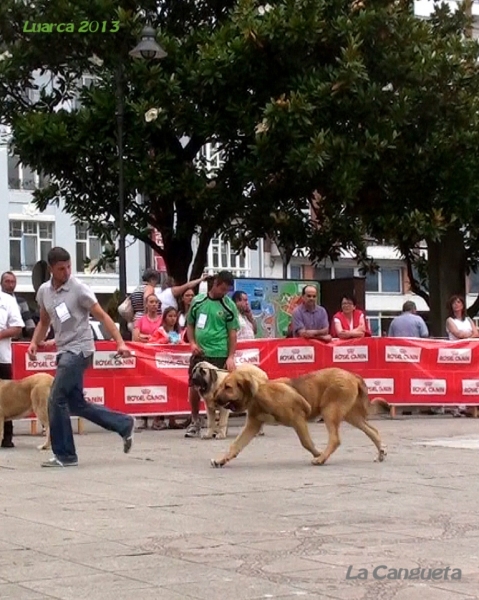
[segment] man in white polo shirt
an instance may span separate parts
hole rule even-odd
[[[64,248],[56,247],[49,251],[47,261],[50,267],[51,279],[40,287],[37,294],[37,301],[40,307],[40,320],[35,330],[28,352],[31,359],[35,360],[38,345],[43,341],[51,322],[54,330],[57,349],[57,368],[49,402],[49,420],[53,457],[41,465],[45,467],[58,467],[77,466],[78,462],[71,425],[70,414],[86,419],[110,431],[114,431],[122,437],[124,453],[128,453],[131,449],[135,422],[133,417],[89,402],[85,399],[83,392],[83,379],[85,370],[91,365],[95,348],[92,331],[89,320],[90,314],[102,323],[117,344],[117,354],[123,356],[129,356],[130,352],[113,321],[98,303],[95,295],[89,287],[71,275],[71,262],[69,253]]]
[[[0,290],[0,379],[12,379],[12,355],[11,344],[12,338],[18,338],[22,334],[22,329],[25,325],[21,315],[19,307],[15,299],[10,295]],[[1,448],[13,448],[14,444],[12,440],[13,432],[13,426],[12,421],[5,421],[3,431],[0,431],[1,443]]]

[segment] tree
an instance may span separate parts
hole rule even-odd
[[[116,124],[117,99],[119,80],[124,86],[124,161],[126,190],[126,231],[162,254],[170,274],[180,281],[186,280],[193,257],[191,245],[193,234],[199,235],[198,248],[192,269],[193,278],[204,270],[209,242],[237,210],[242,191],[235,183],[233,162],[241,144],[234,140],[228,149],[226,138],[222,166],[212,173],[199,152],[204,145],[217,139],[218,122],[223,122],[222,130],[234,131],[238,113],[231,110],[230,100],[235,94],[233,87],[224,98],[217,94],[204,108],[202,100],[204,82],[216,76],[201,69],[201,48],[208,50],[208,39],[227,17],[231,2],[177,0],[141,3],[105,0],[65,2],[45,0],[29,4],[6,0],[0,8],[1,36],[5,52],[0,67],[1,121],[12,126],[14,148],[22,162],[52,177],[50,185],[35,192],[35,201],[42,210],[51,202],[63,202],[66,210],[76,219],[87,223],[93,232],[110,241],[117,234],[118,214],[118,170]],[[159,64],[131,60],[127,53],[136,43],[146,10],[155,25],[161,25],[161,42],[169,56]],[[29,32],[32,23],[60,23],[74,23],[75,32],[65,34],[54,32],[46,34]],[[107,33],[79,33],[80,22],[106,24]],[[158,247],[148,234],[151,227],[160,230],[164,246]],[[81,85],[81,77],[86,74],[93,76],[93,86]],[[78,96],[81,104],[73,109],[65,105]],[[25,94],[29,90],[37,92],[33,99]],[[137,203],[138,194],[142,194],[143,202]]]
[[[431,303],[433,335],[444,335],[445,299],[453,293],[464,293],[466,269],[477,265],[478,159],[478,43],[463,38],[469,23],[464,11],[452,15],[442,6],[428,23],[414,17],[411,2],[323,2],[310,0],[299,3],[277,1],[266,14],[250,3],[247,10],[239,8],[229,23],[229,45],[240,48],[230,68],[240,73],[246,69],[244,45],[250,46],[249,70],[243,88],[259,94],[266,74],[275,74],[275,84],[257,129],[256,143],[253,150],[257,160],[246,163],[252,185],[248,201],[252,218],[248,222],[249,238],[257,236],[264,226],[264,216],[255,222],[258,207],[268,202],[296,214],[309,209],[312,215],[306,243],[312,260],[336,259],[342,247],[352,249],[366,270],[377,268],[366,256],[365,239],[371,237],[395,244],[406,258],[414,290]],[[418,264],[418,244],[425,239],[428,247],[429,294],[420,289],[412,268]]]
[[[162,233],[164,246],[160,250],[172,275],[183,281],[192,258],[191,238],[197,232],[201,243],[193,265],[194,276],[204,268],[208,243],[215,233],[225,233],[238,250],[255,244],[257,239],[269,234],[289,254],[297,247],[308,247],[311,260],[337,259],[342,249],[353,250],[366,269],[377,268],[366,254],[365,239],[370,236],[396,244],[413,268],[418,242],[426,240],[430,250],[430,265],[439,264],[434,252],[458,237],[465,240],[465,255],[456,241],[458,275],[440,283],[430,276],[430,298],[440,298],[447,286],[464,286],[463,269],[475,262],[477,233],[472,225],[478,206],[476,177],[477,119],[477,44],[462,36],[468,22],[462,13],[451,15],[441,8],[430,23],[414,18],[410,0],[272,0],[267,4],[252,0],[231,2],[174,0],[139,4],[123,2],[118,12],[110,0],[63,2],[53,0],[27,7],[9,0],[0,7],[3,38],[13,57],[0,62],[0,93],[4,120],[13,123],[15,145],[22,161],[55,177],[53,185],[36,194],[40,207],[62,196],[74,217],[88,222],[96,232],[114,232],[118,215],[115,140],[115,89],[119,63],[125,67],[125,157],[128,197],[127,230],[153,247],[146,227],[155,227]],[[63,19],[78,22],[87,14],[91,20],[119,20],[121,36],[69,35],[68,40],[52,33],[47,38],[22,32],[24,19],[38,18],[43,11],[42,21]],[[168,58],[156,65],[128,60],[127,51],[134,45],[142,8],[162,30],[159,40],[168,52]],[[25,103],[20,91],[31,85],[32,72],[40,67],[56,77],[56,89],[45,88],[33,107]],[[77,78],[88,70],[96,77],[95,85],[81,90],[82,108],[71,113],[60,108],[65,99],[74,96]],[[207,141],[218,143],[224,162],[212,176],[199,152]],[[144,195],[144,205],[134,202],[137,191]]]

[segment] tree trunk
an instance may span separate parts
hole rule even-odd
[[[194,261],[192,266],[192,270],[190,275],[190,279],[193,280],[201,277],[204,272],[207,265],[208,253],[208,248],[213,237],[214,233],[210,231],[203,227],[198,239],[198,243],[197,250]]]
[[[455,294],[465,296],[466,258],[466,252],[463,233],[455,227],[451,227],[440,241],[427,241],[428,253],[428,265],[430,308],[430,316],[429,323],[430,335],[434,337],[444,337],[446,333],[445,324],[447,317],[447,303],[450,297]]]
[[[193,258],[193,254],[191,246],[191,237],[190,240],[182,238],[175,238],[168,240],[164,240],[163,256],[167,270],[168,275],[172,277],[177,285],[180,285],[184,283],[188,280],[188,273],[191,262]]]

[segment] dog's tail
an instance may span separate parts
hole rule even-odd
[[[358,375],[356,375],[358,382],[358,399],[364,410],[365,416],[370,415],[384,414],[388,414],[390,410],[390,406],[388,402],[381,398],[377,398],[372,401],[369,399],[369,395],[366,383],[362,377]]]

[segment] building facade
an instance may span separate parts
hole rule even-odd
[[[33,203],[32,191],[42,183],[36,174],[18,164],[17,158],[8,155],[7,145],[0,146],[0,238],[3,242],[0,254],[0,271],[13,270],[18,280],[17,290],[34,304],[34,293],[32,281],[32,267],[39,259],[45,259],[50,248],[57,245],[62,246],[71,253],[74,274],[91,287],[105,306],[113,293],[118,288],[118,275],[116,266],[101,272],[94,271],[94,267],[103,250],[100,240],[89,232],[85,225],[76,223],[62,210],[62,206],[49,206],[45,212],[40,213]],[[428,307],[422,299],[410,293],[405,265],[397,251],[390,246],[370,245],[369,253],[381,267],[379,273],[366,276],[366,309],[374,335],[384,335],[392,318],[400,312],[405,300],[413,299],[422,313],[427,317]],[[213,273],[223,269],[231,270],[236,277],[265,278],[282,279],[283,265],[279,250],[274,243],[258,240],[257,250],[247,250],[239,256],[231,248],[230,244],[219,236],[212,240],[208,252],[207,272]],[[305,257],[295,256],[288,266],[288,278],[298,280],[319,280],[348,277],[361,275],[353,256],[345,253],[335,265],[327,261],[319,267],[312,266]],[[161,261],[156,261],[151,250],[138,240],[127,239],[127,285],[130,293],[139,282],[142,272],[147,265],[161,265]],[[468,282],[468,305],[472,303],[479,292],[479,275],[472,274]]]

